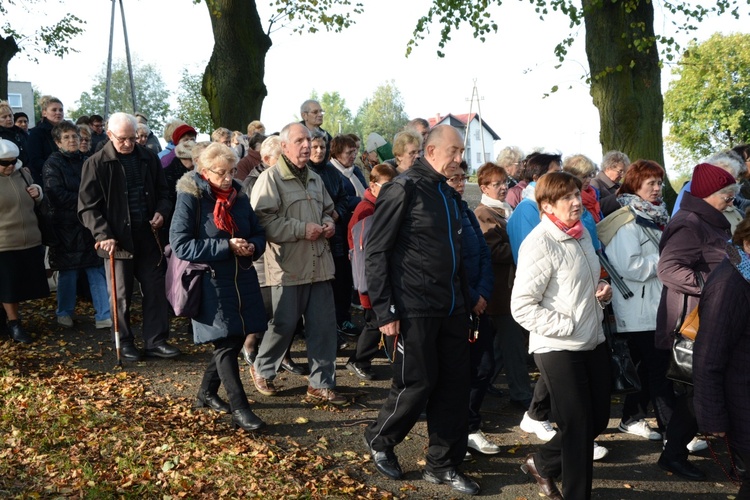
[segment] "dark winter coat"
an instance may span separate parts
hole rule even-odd
[[[246,334],[264,332],[268,324],[256,272],[252,261],[263,254],[266,244],[265,233],[250,205],[247,195],[241,192],[241,185],[235,180],[232,185],[239,193],[230,211],[238,229],[233,237],[243,238],[256,247],[252,258],[236,256],[229,248],[230,234],[216,228],[213,214],[216,201],[208,182],[197,173],[191,173],[181,178],[177,184],[177,200],[170,230],[170,244],[176,256],[184,260],[209,264],[212,270],[203,275],[201,304],[199,314],[192,319],[194,340],[197,345],[232,336],[244,338]]]
[[[671,349],[673,341],[672,333],[683,310],[684,294],[688,294],[687,313],[696,307],[700,299],[701,290],[697,276],[699,272],[705,281],[709,274],[726,256],[725,245],[731,236],[729,222],[723,214],[703,200],[685,192],[680,209],[667,225],[660,240],[660,256],[658,266],[658,277],[664,285],[657,314],[655,342],[656,347],[662,349]]]
[[[479,223],[490,252],[494,281],[494,285],[491,298],[488,302],[486,313],[490,315],[511,315],[510,307],[511,293],[515,276],[515,267],[509,237],[506,229],[507,221],[498,209],[479,204],[474,212]]]
[[[463,199],[460,203],[462,215],[462,234],[461,255],[466,273],[472,309],[479,300],[480,296],[489,302],[492,294],[494,283],[490,251],[479,224],[475,215],[469,208],[467,203]]]
[[[91,232],[82,225],[77,216],[78,197],[84,156],[80,153],[65,153],[58,151],[50,155],[43,166],[44,194],[50,209],[50,218],[56,239],[56,244],[49,249],[50,268],[60,270],[78,269],[103,265],[102,259],[97,256],[94,247],[95,242]]]
[[[366,276],[370,297],[379,327],[406,317],[444,317],[467,312],[466,280],[461,259],[461,227],[460,197],[446,182],[446,178],[434,170],[424,158],[420,158],[411,168],[383,186],[378,196],[366,250]]]
[[[103,148],[85,161],[83,168],[78,203],[78,218],[92,233],[96,241],[115,239],[119,248],[132,253],[134,249],[127,193],[127,185],[124,168],[117,158],[116,151],[111,141],[105,144]],[[136,144],[134,153],[138,155],[141,166],[148,219],[152,218],[156,212],[160,213],[166,222],[170,218],[173,207],[169,200],[169,192],[165,177],[157,156],[145,147]]]
[[[8,140],[14,143],[19,149],[19,154],[18,159],[20,159],[24,166],[28,166],[27,142],[28,138],[28,134],[19,127],[15,125],[9,128],[3,127],[0,126],[0,139]]]
[[[321,177],[326,189],[333,201],[335,209],[339,216],[335,224],[335,234],[329,240],[332,255],[335,257],[342,257],[348,255],[347,232],[348,223],[350,219],[351,215],[348,198],[342,181],[343,177],[334,166],[329,163],[321,164],[315,164],[310,161],[307,166]]]
[[[694,407],[700,430],[706,432],[726,432],[731,445],[739,450],[744,457],[750,454],[750,372],[747,368],[750,364],[750,316],[746,313],[750,307],[750,284],[726,258],[711,274],[706,284],[699,308],[700,326],[694,348]]]
[[[44,163],[51,154],[58,149],[52,136],[53,125],[45,118],[43,118],[36,126],[29,130],[29,135],[26,142],[28,158],[29,161],[27,165],[33,176],[35,183],[42,185],[43,181],[42,171]]]

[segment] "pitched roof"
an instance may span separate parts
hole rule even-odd
[[[445,123],[458,128],[466,128],[467,124],[476,118],[478,122],[480,118],[477,113],[452,115],[454,114],[450,113],[447,115],[442,117],[439,113],[436,117],[429,118],[428,121],[431,128],[440,123]],[[486,121],[482,120],[481,122],[483,127],[490,133],[494,140],[500,140],[500,136],[492,129]]]

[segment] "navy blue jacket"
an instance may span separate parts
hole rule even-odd
[[[334,203],[335,209],[339,216],[335,224],[335,235],[329,239],[329,243],[332,255],[336,257],[348,256],[347,229],[351,214],[348,198],[342,180],[342,176],[334,166],[329,163],[314,164],[313,162],[308,162],[307,166],[322,178],[325,187]]]
[[[490,251],[478,221],[466,202],[460,201],[462,216],[462,235],[461,256],[466,272],[471,303],[471,309],[475,306],[481,295],[489,303],[494,285],[494,278]]]
[[[243,238],[256,247],[252,258],[235,256],[229,248],[230,234],[215,227],[213,214],[215,202],[209,183],[196,172],[183,176],[177,183],[177,199],[170,229],[170,244],[177,257],[184,260],[210,264],[212,272],[204,273],[200,312],[192,321],[195,344],[205,343],[232,336],[244,338],[246,334],[264,332],[267,327],[267,320],[256,272],[252,262],[263,254],[266,244],[265,233],[250,205],[247,195],[242,192],[240,182],[234,181],[233,186],[238,192],[238,196],[230,211],[239,230],[233,236]],[[200,215],[196,217],[196,210],[200,210]]]

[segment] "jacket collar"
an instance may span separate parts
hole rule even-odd
[[[437,172],[425,158],[421,157],[406,172],[413,171],[420,176],[434,182],[443,182],[447,180],[445,176]]]
[[[117,161],[117,152],[114,147],[112,141],[107,141],[107,143],[103,146],[101,151],[102,157],[102,161],[108,162],[113,161]],[[139,145],[135,145],[134,153],[138,156],[139,160],[148,159],[148,154],[146,149]]]
[[[730,229],[731,225],[723,213],[717,210],[702,199],[697,197],[686,191],[683,195],[680,207],[680,211],[677,215],[683,210],[694,213],[711,225],[725,231]]]

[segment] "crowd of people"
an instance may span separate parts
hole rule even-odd
[[[473,210],[462,198],[469,177],[460,130],[414,118],[389,142],[373,133],[364,141],[354,134],[331,135],[321,128],[324,111],[316,100],[302,103],[301,119],[268,136],[262,122],[250,122],[246,134],[218,127],[207,142],[197,142],[198,131],[187,123],[172,120],[164,129],[164,150],[142,114],[80,117],[77,124],[65,120],[61,100],[45,95],[40,104],[42,120],[27,132],[28,117],[0,101],[0,204],[5,214],[0,225],[0,326],[15,342],[30,343],[35,339],[22,325],[19,303],[49,295],[48,271],[56,271],[57,323],[73,328],[80,280],[86,281],[95,312],[94,325],[118,335],[122,360],[177,357],[182,353],[169,342],[170,309],[165,291],[166,243],[178,259],[208,265],[201,281],[200,305],[189,326],[196,344],[214,344],[196,399],[196,406],[231,415],[232,426],[253,432],[267,425],[252,409],[240,376],[240,361],[247,363],[254,388],[268,398],[280,393],[274,381],[281,370],[306,376],[309,401],[343,406],[348,400],[336,387],[336,356],[344,341],[357,338],[346,368],[364,381],[377,378],[371,363],[381,351],[392,364],[392,385],[375,421],[366,428],[363,439],[377,471],[397,481],[404,475],[395,450],[422,415],[429,431],[423,479],[473,496],[481,491],[477,481],[461,472],[461,464],[472,453],[491,455],[501,451],[482,430],[481,404],[503,371],[511,403],[525,412],[519,427],[544,442],[520,464],[546,498],[591,498],[594,462],[609,452],[594,440],[609,425],[611,385],[610,353],[603,326],[613,315],[616,334],[626,340],[642,389],[625,396],[618,430],[664,445],[657,466],[682,478],[701,481],[706,474],[689,461],[689,452],[707,448],[699,430],[727,440],[743,481],[738,498],[750,498],[745,466],[750,450],[745,409],[750,405],[745,365],[750,349],[750,324],[744,311],[750,299],[750,224],[742,212],[748,206],[750,145],[715,154],[696,166],[671,215],[662,198],[665,171],[657,162],[606,152],[599,167],[587,156],[504,149],[475,173],[482,200]],[[702,322],[696,342],[694,387],[667,379],[674,332],[685,314],[698,306]],[[130,311],[137,282],[142,300],[142,341],[137,341]],[[307,348],[307,363],[294,363],[289,352],[294,336],[302,332]],[[361,333],[351,318],[354,304],[364,311]],[[541,375],[535,385],[529,379],[529,354]],[[223,384],[228,402],[218,394]]]

